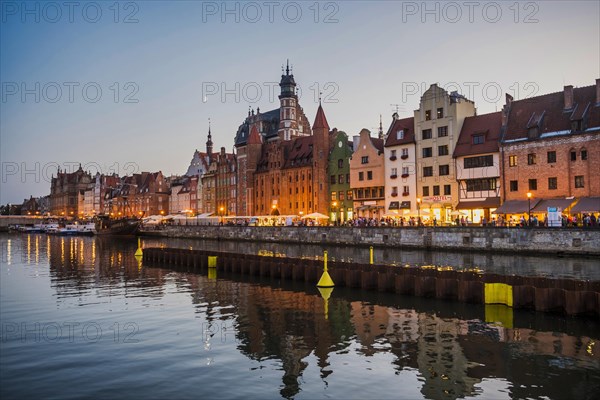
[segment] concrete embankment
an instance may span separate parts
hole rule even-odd
[[[556,254],[561,255],[600,256],[600,228],[526,228],[474,227],[369,227],[362,228],[352,227],[257,227],[235,226],[169,226],[160,230],[144,231],[141,235],[183,238],[200,238],[204,239],[329,245],[368,246],[464,251],[513,252],[532,254]]]
[[[537,311],[556,312],[568,315],[583,315],[595,318],[600,317],[600,281],[592,281],[572,279],[557,279],[486,273],[478,271],[458,271],[450,268],[420,267],[407,267],[338,262],[329,262],[328,271],[336,286],[373,290],[478,304],[502,304],[515,308],[532,309]],[[213,276],[226,277],[237,274],[268,278],[274,281],[284,280],[303,281],[316,285],[323,270],[323,260],[253,255],[210,251],[166,248],[148,248],[143,250],[143,265],[172,269],[185,272],[208,273],[209,278]]]

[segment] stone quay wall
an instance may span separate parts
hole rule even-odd
[[[284,227],[224,226],[183,226],[177,225],[164,227],[159,230],[142,231],[141,235],[165,237],[244,241],[291,243],[304,244],[391,247],[462,251],[519,252],[517,253],[595,256],[600,257],[600,228],[554,228],[452,227]]]

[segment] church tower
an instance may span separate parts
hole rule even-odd
[[[210,119],[209,118],[209,123],[208,138],[206,144],[206,151],[209,162],[209,164],[212,162],[213,146],[212,138],[211,133]]]
[[[281,80],[279,85],[281,89],[281,94],[279,95],[280,103],[280,121],[278,133],[280,140],[290,140],[294,137],[298,136],[297,106],[298,98],[296,94],[296,85],[293,74],[290,74],[289,60],[288,60],[285,71],[285,75],[281,75]]]

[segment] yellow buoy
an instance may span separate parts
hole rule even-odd
[[[327,251],[324,251],[324,271],[320,279],[317,284],[317,287],[326,288],[330,288],[335,286],[333,281],[330,276],[327,270]]]
[[[138,238],[138,247],[134,255],[137,256],[143,256],[143,253],[141,245],[141,240],[142,239]]]

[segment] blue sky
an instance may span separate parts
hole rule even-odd
[[[381,113],[386,128],[397,103],[402,116],[410,116],[418,106],[420,94],[433,82],[460,91],[475,101],[479,115],[501,109],[506,91],[517,98],[563,90],[563,85],[588,86],[600,77],[600,5],[596,1],[492,2],[402,2],[398,1],[288,2],[201,2],[187,1],[77,2],[73,7],[61,2],[1,2],[0,71],[2,94],[0,105],[0,156],[2,164],[0,203],[21,202],[25,197],[49,194],[49,178],[58,166],[69,171],[80,163],[93,172],[129,174],[133,172],[162,170],[166,175],[185,173],[195,149],[204,149],[209,117],[216,151],[223,145],[231,152],[235,131],[251,107],[266,111],[278,107],[276,94],[270,95],[281,74],[281,66],[288,58],[302,93],[300,102],[312,123],[318,103],[318,92],[323,92],[323,105],[330,125],[355,135],[364,127],[375,131]]]

